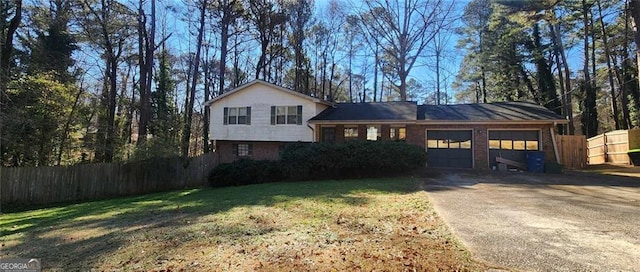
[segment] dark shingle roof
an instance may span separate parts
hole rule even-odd
[[[369,120],[392,121],[412,121],[416,120],[417,112],[417,104],[414,102],[374,102],[370,103],[339,103],[334,106],[327,109],[311,119],[311,121],[317,120],[328,121],[364,121]]]
[[[325,110],[318,115],[310,119],[310,121],[346,122],[353,121],[366,121],[433,122],[518,122],[545,121],[564,122],[564,118],[540,105],[523,102],[504,102],[480,104],[434,105],[418,105],[414,102],[375,102],[373,103],[339,103]]]
[[[550,120],[557,121],[564,120],[564,118],[548,109],[542,106],[530,103],[522,102],[499,102],[497,103],[475,104],[443,105],[420,105],[418,108],[418,120],[433,121],[477,121],[481,122],[496,121],[546,121]]]

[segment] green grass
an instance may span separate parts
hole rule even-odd
[[[442,258],[422,259],[414,256],[413,267],[425,267],[428,260],[446,260],[433,267],[457,268],[474,267],[467,252],[458,245],[432,209],[420,187],[420,180],[408,178],[275,183],[237,187],[196,189],[84,203],[10,213],[0,214],[0,258],[13,257],[30,257],[41,258],[46,268],[69,270],[85,270],[91,268],[106,270],[120,269],[131,270],[167,269],[206,270],[307,270],[311,268],[343,269],[393,267],[368,262],[369,258],[386,260],[388,264],[403,261],[386,253],[402,254],[408,248],[415,248],[415,252],[426,245],[413,243],[435,243],[438,252],[449,252]],[[366,259],[360,250],[378,243],[382,248],[367,249]],[[414,238],[414,231],[419,239],[410,243],[402,239],[402,235]],[[310,262],[295,262],[298,254]],[[354,258],[350,263],[345,255]]]

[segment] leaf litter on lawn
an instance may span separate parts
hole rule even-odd
[[[420,190],[385,192],[370,190],[351,190],[346,192],[304,195],[294,197],[274,193],[271,202],[245,201],[222,210],[206,206],[192,209],[184,205],[169,206],[126,217],[109,218],[111,223],[100,222],[99,230],[90,236],[94,239],[102,238],[107,248],[96,247],[94,252],[90,246],[101,241],[83,242],[81,237],[75,237],[74,243],[64,244],[65,240],[60,241],[62,249],[71,249],[82,244],[89,247],[75,255],[70,254],[63,257],[52,249],[29,250],[30,244],[26,239],[10,250],[26,249],[32,253],[68,259],[57,263],[54,267],[73,268],[70,264],[75,261],[82,267],[90,267],[99,271],[123,270],[128,271],[359,271],[468,271],[483,270],[486,266],[473,260],[469,252],[455,239],[429,203],[426,193]],[[78,222],[71,224],[61,221],[57,227],[63,227],[68,233],[83,233],[96,228],[96,222]],[[26,233],[29,237],[62,236],[54,227]],[[359,182],[355,181],[332,181],[327,186],[345,186],[338,182]],[[233,192],[258,188],[247,186],[235,188]],[[290,183],[285,186],[306,186],[303,184]],[[274,191],[290,188],[279,185]],[[396,182],[420,182],[413,180],[401,180]],[[366,180],[370,183],[391,181]],[[219,203],[212,200],[209,205]],[[276,186],[266,184],[258,186]]]

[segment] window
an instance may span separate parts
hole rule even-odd
[[[489,149],[515,150],[522,151],[535,151],[539,150],[538,131],[489,131]]]
[[[358,139],[358,128],[356,127],[345,127],[344,130],[344,139],[345,141],[354,140]]]
[[[367,125],[367,140],[374,141],[375,141],[381,138],[381,130],[379,125]]]
[[[233,154],[236,156],[241,157],[252,156],[253,151],[253,147],[252,144],[233,144],[232,149]]]
[[[406,128],[402,127],[391,127],[390,130],[390,140],[401,141],[405,141],[406,139]]]
[[[251,113],[251,107],[224,107],[224,119],[223,121],[224,125],[234,125],[239,124],[250,125]]]
[[[271,106],[271,125],[282,124],[291,124],[302,125],[302,105],[296,106]]]
[[[427,132],[427,149],[472,149],[472,141],[471,139],[472,135],[470,131],[463,130],[457,131],[441,131],[435,130]]]

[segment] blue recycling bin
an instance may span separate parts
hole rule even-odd
[[[545,153],[543,152],[538,151],[534,152],[527,152],[526,155],[527,163],[527,167],[529,172],[542,173],[544,173],[545,169],[544,170]]]

